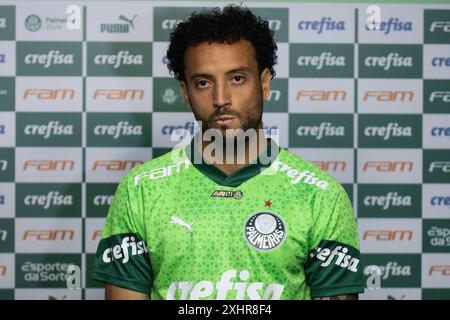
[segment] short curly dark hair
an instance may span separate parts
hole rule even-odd
[[[216,43],[235,43],[242,39],[249,41],[253,45],[260,74],[267,67],[270,71],[273,78],[275,75],[274,66],[278,57],[276,56],[277,46],[273,37],[274,33],[271,29],[270,31],[268,22],[259,17],[255,16],[248,8],[232,5],[227,5],[223,9],[215,8],[200,12],[194,12],[186,19],[178,24],[175,29],[170,35],[170,43],[167,53],[169,71],[180,81],[185,80],[184,69],[184,56],[186,51],[189,46],[199,44],[203,42]]]

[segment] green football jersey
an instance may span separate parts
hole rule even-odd
[[[268,164],[258,160],[228,176],[214,165],[193,161],[196,150],[193,141],[186,147],[181,147],[134,168],[125,176],[119,185],[108,213],[96,256],[92,279],[132,290],[147,293],[150,299],[252,299],[310,299],[316,297],[364,292],[364,288],[357,227],[350,200],[340,183],[314,165],[268,139],[269,143],[276,146]]]

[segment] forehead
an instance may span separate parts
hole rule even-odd
[[[216,73],[225,72],[240,67],[247,67],[251,69],[257,70],[257,65],[255,53],[252,44],[246,40],[241,40],[232,44],[224,43],[213,43],[203,42],[197,45],[189,47],[186,51],[184,59],[186,74],[188,76],[193,73]]]

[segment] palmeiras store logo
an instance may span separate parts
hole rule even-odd
[[[286,229],[286,225],[282,218],[276,213],[268,211],[263,211],[252,214],[251,218],[248,218],[244,225],[244,237],[251,246],[259,250],[267,251],[276,249],[278,247],[283,243],[286,237],[287,230]]]

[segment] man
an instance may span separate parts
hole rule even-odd
[[[120,183],[108,214],[96,257],[93,279],[106,283],[106,299],[354,299],[364,290],[359,253],[359,238],[351,204],[342,186],[334,179],[311,164],[264,136],[262,128],[263,100],[268,98],[277,48],[267,22],[254,16],[248,9],[232,6],[194,14],[179,24],[171,35],[168,52],[169,68],[180,82],[180,88],[185,101],[200,125],[200,131],[190,143],[132,169]]]

